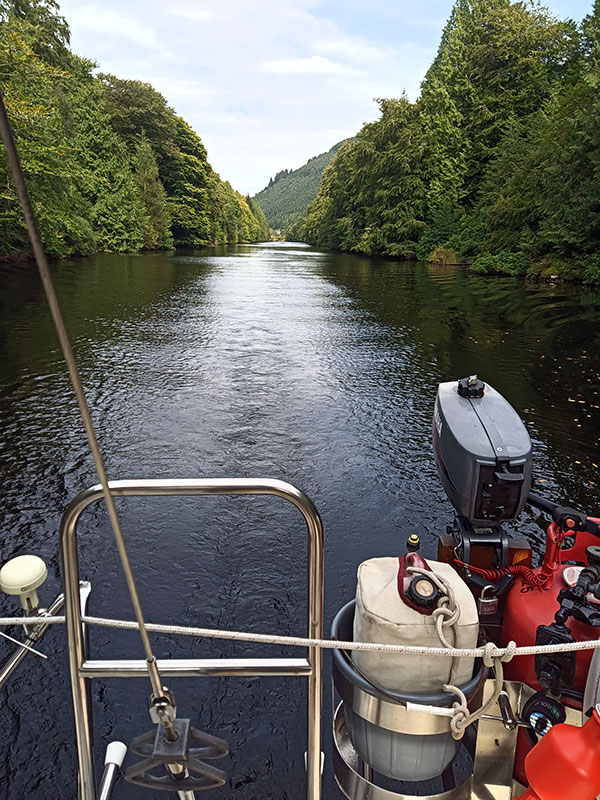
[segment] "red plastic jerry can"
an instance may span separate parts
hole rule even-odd
[[[525,758],[525,771],[530,785],[526,792],[520,796],[520,800],[590,800],[595,800],[600,793],[600,704],[594,710],[590,719],[581,727],[564,724],[557,724],[538,742]]]

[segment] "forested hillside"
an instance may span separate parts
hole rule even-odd
[[[457,0],[442,35],[438,53],[424,80],[420,97],[414,104],[405,97],[380,101],[381,116],[377,122],[365,125],[356,138],[343,146],[326,172],[306,218],[292,227],[287,236],[329,248],[449,262],[468,261],[480,272],[556,274],[600,283],[600,0],[581,24],[554,19],[541,5],[503,0]]]
[[[283,170],[270,179],[268,186],[254,197],[263,210],[271,228],[283,231],[306,215],[309,204],[314,200],[324,171],[344,142],[339,142],[327,152],[311,158],[306,164],[296,170]]]
[[[212,170],[200,137],[167,105],[165,99],[148,84],[107,75],[94,76],[94,63],[69,51],[69,28],[54,0],[3,0],[0,4],[0,83],[24,168],[45,247],[51,255],[87,254],[97,251],[122,251],[267,240],[269,227],[258,204],[236,192]],[[0,173],[3,177],[0,195],[0,253],[7,254],[27,250],[28,242],[21,212],[8,172],[4,150],[0,148]]]

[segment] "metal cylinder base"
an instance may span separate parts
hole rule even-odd
[[[340,789],[349,800],[469,800],[472,796],[472,776],[470,776],[460,785],[438,794],[418,795],[410,795],[399,793],[377,786],[361,775],[361,761],[352,744],[346,725],[343,704],[339,704],[334,716],[333,727],[334,740],[333,763],[336,781]]]

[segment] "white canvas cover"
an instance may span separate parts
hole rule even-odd
[[[438,647],[442,646],[432,617],[415,611],[404,603],[399,594],[397,586],[398,558],[386,557],[367,560],[359,566],[357,580],[356,609],[354,621],[354,641]],[[353,651],[353,659],[358,668],[375,683],[389,690],[413,693],[438,692],[449,681],[452,658],[425,656],[409,656],[401,654]],[[450,565],[427,559],[429,567],[452,586],[460,613],[458,624],[459,636],[454,646],[468,648],[477,647],[478,631],[478,615],[475,600],[466,584]],[[469,681],[473,671],[473,659],[463,658],[460,663],[456,681],[459,686]],[[453,642],[448,628],[448,641]]]

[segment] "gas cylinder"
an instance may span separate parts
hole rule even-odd
[[[399,655],[387,652],[352,651],[351,664],[336,657],[334,668],[334,681],[344,701],[344,712],[350,739],[359,756],[378,773],[394,780],[413,781],[429,780],[442,774],[457,753],[458,745],[451,732],[448,718],[436,729],[415,730],[412,721],[404,722],[393,705],[386,718],[382,709],[390,705],[390,692],[403,705],[409,701],[426,705],[452,705],[456,696],[443,691],[450,679],[464,691],[473,693],[474,659],[445,657],[432,658],[424,655]],[[359,566],[353,624],[354,641],[440,647],[441,643],[434,614],[442,597],[442,589],[451,594],[458,617],[452,628],[457,647],[477,647],[479,624],[475,600],[468,587],[451,565],[423,559],[414,550],[399,558],[394,557],[369,559]],[[334,621],[335,636],[342,630],[344,609]],[[379,714],[384,718],[379,725]]]
[[[588,800],[594,800],[600,792],[600,706],[596,706],[590,719],[581,727],[564,724],[555,725],[550,730],[529,753],[525,761],[525,767],[529,788],[520,796],[520,800]]]
[[[473,596],[468,587],[451,565],[431,560],[426,561],[415,553],[410,553],[402,558],[372,558],[359,565],[357,577],[356,610],[354,621],[354,640],[361,641],[431,647],[440,647],[440,641],[433,611],[437,606],[437,596],[429,593],[426,597],[410,599],[410,586],[407,597],[400,589],[399,576],[404,574],[404,563],[413,564],[418,559],[419,565],[431,570],[451,587],[460,615],[455,627],[458,647],[476,647],[479,629],[477,608]],[[441,690],[444,684],[448,683],[453,665],[453,658],[406,655],[397,656],[393,654],[367,651],[356,651],[353,655],[354,663],[368,679],[388,690],[415,693]],[[461,683],[469,681],[473,674],[474,658],[459,658],[456,666],[455,681]],[[427,581],[426,576],[415,576],[414,583]],[[430,590],[440,594],[434,584],[429,584]],[[429,596],[432,601],[427,608]]]

